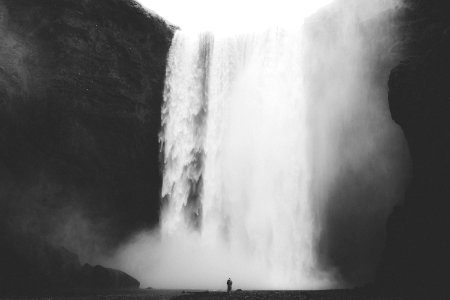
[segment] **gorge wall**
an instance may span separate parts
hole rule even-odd
[[[138,230],[156,225],[159,217],[161,183],[158,136],[160,129],[162,96],[167,55],[174,29],[158,18],[147,14],[131,0],[0,0],[0,166],[0,282],[30,287],[52,262],[50,256],[58,257],[56,264],[80,267],[78,260],[61,248],[62,246],[79,255],[82,262],[94,261],[98,255],[104,254]],[[406,39],[405,58],[391,73],[389,81],[389,100],[392,117],[403,129],[413,159],[413,174],[404,205],[397,207],[389,219],[387,244],[378,274],[377,283],[382,287],[407,289],[411,287],[441,289],[445,286],[449,248],[446,203],[450,197],[450,101],[450,31],[449,10],[444,0],[409,0],[401,20]],[[339,254],[336,260],[346,266],[345,254]],[[54,275],[44,279],[50,284],[65,284],[51,281]],[[331,231],[328,241],[340,235]],[[326,250],[325,258],[331,256]]]
[[[405,58],[391,73],[389,81],[389,101],[392,117],[402,127],[409,146],[413,164],[412,179],[406,194],[404,205],[397,207],[389,218],[387,245],[378,275],[379,281],[383,286],[402,291],[449,291],[447,282],[450,250],[448,240],[448,201],[450,197],[450,44],[450,7],[446,1],[435,0],[431,1],[408,0],[402,19],[405,42]]]
[[[1,0],[0,5],[0,237],[1,276],[2,288],[19,284],[23,287],[38,285],[42,274],[59,270],[62,264],[78,264],[60,246],[78,254],[82,262],[92,262],[100,253],[104,253],[138,229],[152,226],[158,222],[160,190],[159,150],[158,137],[166,57],[173,31],[164,21],[147,13],[133,1],[119,0]],[[55,276],[44,277],[44,282],[53,280]]]

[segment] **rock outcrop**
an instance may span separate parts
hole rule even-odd
[[[122,271],[86,264],[82,265],[77,255],[62,247],[53,245],[33,236],[25,235],[15,235],[5,234],[0,239],[3,245],[10,245],[5,250],[0,260],[2,268],[0,275],[0,293],[25,295],[29,294],[50,293],[57,291],[62,292],[72,290],[98,290],[105,289],[114,290],[139,288],[140,282]]]
[[[389,219],[387,245],[378,276],[379,283],[385,287],[402,291],[429,291],[449,292],[448,277],[450,246],[449,239],[448,202],[450,198],[450,18],[450,7],[446,1],[431,1],[409,0],[402,21],[404,26],[406,41],[406,58],[391,73],[389,81],[389,103],[393,119],[402,127],[410,149],[413,165],[413,177],[406,194],[405,204],[396,208]]]
[[[91,262],[100,254],[104,254],[137,230],[155,225],[159,217],[161,177],[159,163],[159,146],[160,116],[167,55],[174,29],[158,17],[148,13],[131,0],[0,0],[0,229],[8,238],[2,238],[0,256],[10,262],[11,269],[0,267],[1,278],[9,278],[11,273],[35,268],[27,252],[21,253],[14,243],[22,243],[24,235],[42,239],[44,244],[60,245],[79,255],[81,260]],[[110,286],[110,282],[118,273],[96,267],[80,269],[90,274],[103,274],[98,284]],[[24,280],[19,273],[15,281],[9,281],[12,286]],[[29,278],[39,278],[37,272]],[[60,285],[49,279],[51,284]]]

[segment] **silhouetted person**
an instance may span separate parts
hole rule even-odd
[[[230,293],[231,293],[232,287],[232,282],[230,278],[227,280],[227,292]]]

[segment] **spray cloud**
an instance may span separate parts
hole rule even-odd
[[[392,50],[396,36],[395,14],[400,7],[400,1],[350,1],[335,1],[312,15],[300,14],[294,21],[250,33],[218,32],[203,33],[184,29],[176,32],[169,54],[162,122],[161,140],[164,155],[163,206],[160,228],[153,232],[140,234],[119,250],[114,264],[138,278],[145,285],[169,288],[219,288],[226,277],[231,276],[240,288],[268,289],[328,288],[340,286],[345,283],[347,272],[341,264],[352,251],[369,262],[365,266],[350,268],[364,280],[370,279],[383,237],[379,233],[392,206],[398,201],[403,179],[401,169],[405,167],[400,158],[405,152],[404,142],[398,129],[390,120],[385,87],[389,70],[395,65],[399,54]],[[335,254],[336,236],[347,236],[338,230],[349,226],[338,220],[351,220],[364,228],[353,235],[363,241],[360,231],[375,238],[369,250],[340,250],[341,256]]]

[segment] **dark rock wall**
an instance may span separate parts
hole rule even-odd
[[[0,165],[2,214],[26,221],[41,223],[48,212],[61,211],[70,206],[88,219],[104,220],[120,238],[138,227],[154,225],[158,220],[160,177],[158,136],[166,57],[173,31],[162,21],[147,15],[130,1],[114,0],[77,1],[73,0],[2,0],[0,4],[0,26],[2,42],[0,48]],[[41,211],[44,215],[25,215],[30,208]]]
[[[62,280],[71,274],[58,276],[61,267],[95,273],[109,272],[89,267],[81,268],[76,256],[49,244],[63,244],[86,260],[123,240],[133,231],[156,224],[158,220],[160,178],[158,137],[166,58],[173,30],[158,18],[149,16],[130,0],[0,0],[0,234],[2,266],[0,279],[10,278],[10,282],[25,282],[22,271],[35,272],[27,275],[32,283],[42,272],[42,266],[30,266],[33,255],[56,258],[54,273],[44,277],[49,284],[54,276]],[[392,71],[389,82],[389,101],[393,119],[402,127],[409,145],[413,162],[413,175],[404,205],[396,208],[389,219],[387,244],[378,275],[378,283],[384,287],[406,289],[447,289],[449,245],[446,205],[450,198],[450,11],[445,0],[408,0],[402,21],[407,43],[405,60]]]
[[[159,215],[161,178],[159,163],[159,148],[160,112],[164,83],[166,59],[174,29],[155,16],[151,16],[131,0],[0,0],[0,234],[0,257],[8,262],[8,253],[19,253],[21,247],[33,247],[36,242],[26,242],[25,236],[32,236],[52,245],[61,245],[78,254],[83,262],[94,261],[97,255],[104,254],[137,230],[157,225]],[[0,273],[8,275],[10,270],[0,267]],[[15,256],[16,261],[26,258]],[[23,261],[18,266],[27,267]]]
[[[413,177],[406,194],[405,205],[396,208],[389,219],[387,245],[378,275],[379,283],[392,289],[407,290],[449,291],[448,278],[450,246],[448,212],[447,208],[450,200],[450,5],[447,1],[429,0],[425,1],[409,0],[402,19],[406,42],[406,58],[391,73],[389,81],[389,103],[393,119],[402,127],[409,146],[413,163]]]

